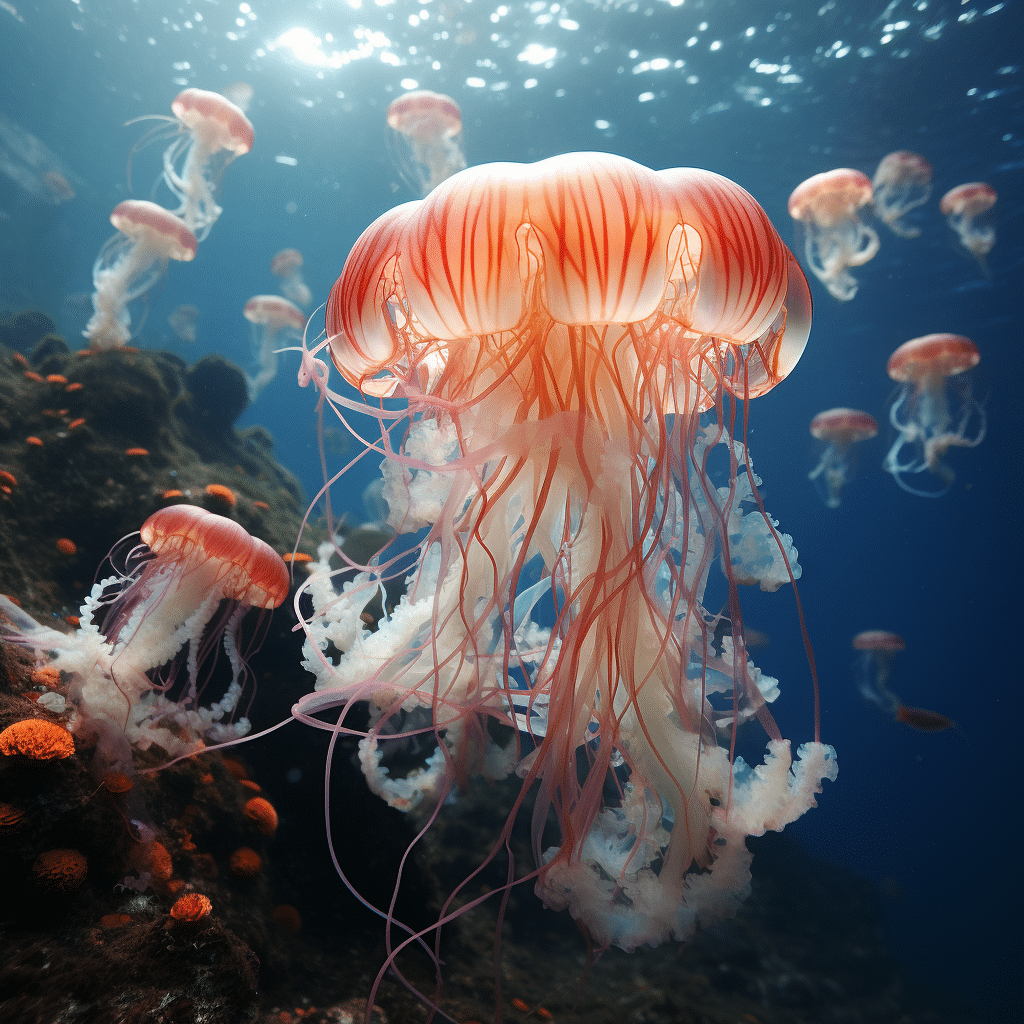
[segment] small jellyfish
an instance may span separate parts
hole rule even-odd
[[[195,343],[197,334],[197,324],[201,314],[199,309],[193,305],[183,304],[174,309],[168,318],[168,322],[177,337],[182,341],[188,343]]]
[[[993,187],[984,182],[973,182],[957,186],[947,192],[940,201],[940,209],[952,229],[956,232],[963,247],[976,258],[984,273],[988,273],[985,256],[991,251],[996,239],[995,230],[989,219],[989,212],[997,200],[997,193]]]
[[[252,325],[252,351],[260,367],[255,376],[246,375],[250,402],[254,402],[277,374],[277,347],[283,335],[302,336],[306,323],[306,317],[302,310],[287,299],[276,295],[257,295],[249,299],[242,313]]]
[[[920,228],[905,224],[903,218],[909,211],[926,203],[931,193],[932,167],[924,157],[914,152],[901,150],[889,154],[882,159],[875,173],[872,185],[875,210],[878,216],[895,234],[905,238],[914,238],[920,234]]]
[[[92,297],[94,313],[83,333],[95,351],[125,346],[132,337],[128,305],[147,292],[165,273],[168,260],[191,261],[197,250],[197,239],[180,218],[154,203],[143,200],[126,200],[116,206],[109,218],[118,232],[104,244],[93,267],[94,293]]]
[[[868,630],[857,634],[853,639],[852,646],[858,653],[855,670],[859,692],[866,700],[880,708],[888,716],[919,731],[941,731],[955,724],[952,719],[927,709],[906,706],[888,685],[893,657],[905,649],[905,642],[899,635],[883,630]]]
[[[75,198],[76,192],[63,174],[54,170],[48,170],[43,176],[42,181],[50,196],[53,203],[58,204],[69,201]]]
[[[426,90],[419,90],[406,93],[392,101],[388,109],[387,124],[393,129],[398,170],[407,184],[421,196],[425,196],[440,183],[467,166],[461,144],[462,121],[460,108],[451,97]]]
[[[986,419],[984,408],[974,399],[967,378],[961,379],[958,388],[953,388],[949,382],[978,364],[980,356],[977,346],[969,338],[952,334],[931,334],[905,342],[890,356],[887,366],[889,376],[902,385],[890,409],[889,418],[898,435],[882,465],[903,489],[918,496],[939,497],[947,491],[955,478],[953,470],[941,460],[950,447],[976,447],[985,437]],[[945,485],[937,491],[913,487],[903,477],[926,472],[936,475]],[[909,458],[902,453],[905,447],[911,448]]]
[[[183,219],[199,241],[204,239],[222,211],[215,201],[215,192],[225,167],[237,157],[249,152],[254,142],[254,128],[240,108],[220,94],[190,87],[181,92],[172,103],[172,110],[181,127],[181,133],[163,154],[163,181],[181,204],[174,212]]]
[[[242,81],[238,81],[225,88],[221,93],[244,113],[248,110],[254,95],[254,89],[247,83]]]
[[[873,228],[861,219],[860,211],[872,202],[872,184],[862,172],[847,168],[839,168],[812,176],[797,187],[789,197],[788,208],[791,217],[799,223],[804,235],[804,251],[807,262],[815,275],[836,299],[848,302],[856,294],[858,283],[849,272],[849,268],[863,265],[873,258],[879,247],[879,239]]]
[[[271,272],[281,280],[281,289],[286,297],[301,306],[307,306],[311,301],[311,291],[302,279],[301,270],[303,263],[302,253],[293,248],[286,248],[277,253],[273,258],[270,265]]]
[[[867,413],[856,409],[839,407],[819,412],[810,423],[810,432],[813,437],[824,444],[819,463],[809,474],[827,507],[834,508],[840,506],[842,489],[854,473],[855,465],[852,457],[853,447],[856,443],[875,437],[877,433],[877,421]]]

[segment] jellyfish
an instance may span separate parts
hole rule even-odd
[[[952,381],[979,363],[980,355],[974,342],[963,336],[951,334],[931,334],[908,341],[892,352],[887,367],[889,376],[902,385],[890,409],[889,418],[898,435],[883,463],[884,469],[891,474],[902,489],[919,496],[938,497],[947,492],[956,474],[942,459],[950,447],[975,447],[985,438],[986,416],[983,406],[973,398],[969,381],[962,378],[956,388]],[[945,485],[938,491],[912,487],[904,477],[927,472],[935,475]]]
[[[440,183],[466,166],[461,144],[462,119],[459,106],[451,97],[427,90],[418,90],[403,94],[390,103],[387,114],[387,123],[394,132],[393,139],[396,145],[396,162],[404,181],[420,195],[425,196]]]
[[[78,175],[40,140],[4,113],[0,111],[0,171],[9,177],[27,193],[42,201],[56,205],[73,199],[85,184]]]
[[[879,164],[872,182],[873,197],[875,210],[881,220],[896,234],[905,238],[914,238],[920,234],[920,228],[904,224],[903,217],[911,210],[924,204],[931,195],[932,167],[924,157],[911,151],[896,151],[885,156]]]
[[[506,163],[470,168],[441,183],[427,198],[385,212],[357,241],[327,301],[327,345],[333,365],[364,397],[356,403],[326,387],[327,366],[306,351],[299,381],[315,381],[338,410],[367,409],[377,427],[364,444],[386,455],[382,469],[390,528],[408,536],[404,545],[389,544],[336,590],[331,545],[323,545],[300,599],[310,601],[304,664],[316,677],[315,689],[293,708],[294,717],[312,726],[360,736],[360,761],[369,787],[397,808],[434,807],[475,775],[498,779],[515,771],[536,794],[532,842],[535,890],[547,907],[568,910],[600,948],[686,938],[700,922],[733,913],[750,880],[745,836],[781,828],[812,806],[824,778],[835,778],[835,752],[815,736],[794,755],[768,712],[779,686],[754,666],[744,643],[739,584],[774,591],[800,574],[792,542],[763,511],[747,446],[733,435],[737,402],[766,394],[795,368],[810,329],[810,298],[804,275],[755,199],[728,179],[699,169],[651,170],[616,155],[583,152],[523,165]],[[768,760],[755,770],[716,740],[756,717],[768,733]],[[362,617],[367,604],[399,573],[405,592],[372,629]],[[394,763],[389,747],[408,752],[414,739],[425,752],[418,769]],[[346,724],[347,709],[360,701],[370,707],[368,728]],[[729,608],[730,634],[714,641],[722,604]],[[520,796],[494,848],[507,845]],[[405,575],[408,542],[417,562]]]
[[[182,341],[188,343],[195,343],[197,334],[197,324],[201,314],[199,309],[193,305],[183,304],[174,309],[168,318],[168,322],[177,337]]]
[[[246,650],[257,645],[267,625],[266,613],[280,605],[289,593],[289,572],[281,557],[263,541],[250,535],[238,523],[195,506],[173,505],[155,512],[142,525],[139,544],[132,548],[114,575],[95,584],[80,611],[80,627],[70,635],[42,625],[1,598],[0,606],[13,624],[3,630],[16,643],[33,649],[71,679],[75,718],[72,728],[79,735],[96,734],[106,758],[124,770],[126,745],[144,751],[154,744],[172,756],[200,748],[202,739],[215,742],[247,734],[250,722],[237,712],[248,681]],[[200,706],[222,646],[231,675],[219,699]],[[258,609],[262,616],[251,638],[241,634],[242,621],[250,609]]]
[[[875,437],[877,433],[877,421],[867,413],[859,410],[840,407],[819,412],[810,423],[810,432],[814,438],[825,443],[819,463],[809,474],[828,508],[835,508],[840,506],[842,489],[855,472],[852,457],[853,446],[857,443]]]
[[[270,265],[271,272],[281,279],[281,287],[285,296],[293,302],[300,306],[305,306],[309,304],[312,296],[310,290],[302,279],[301,270],[303,263],[303,256],[298,250],[291,248],[286,248],[277,253],[273,258]]]
[[[223,210],[215,201],[216,190],[224,170],[235,158],[250,152],[254,139],[254,128],[240,108],[219,93],[190,88],[181,92],[172,103],[172,110],[180,125],[180,133],[163,154],[163,180],[180,204],[173,212],[182,218],[199,241],[203,241]]]
[[[995,230],[989,220],[989,212],[997,200],[997,193],[993,187],[984,182],[973,182],[960,185],[946,192],[940,202],[940,209],[950,226],[958,235],[961,245],[976,258],[983,271],[987,275],[986,257],[994,245],[996,238]]]
[[[254,402],[277,374],[277,349],[284,336],[301,336],[306,326],[306,316],[294,303],[278,295],[256,295],[249,299],[243,310],[243,314],[252,325],[252,352],[260,367],[255,376],[246,375],[250,403]]]
[[[872,202],[872,188],[870,180],[861,172],[847,168],[840,168],[812,176],[799,185],[790,196],[788,206],[791,217],[799,223],[803,232],[806,261],[814,274],[839,301],[849,301],[856,294],[858,283],[849,272],[849,268],[863,265],[873,258],[879,247],[879,239],[873,228],[862,219],[860,211]]]
[[[905,642],[899,635],[883,630],[866,630],[853,637],[852,646],[858,653],[855,670],[859,692],[868,701],[878,707],[888,716],[919,731],[935,732],[944,730],[955,724],[953,720],[939,713],[921,708],[905,706],[888,685],[893,657],[905,649]]]
[[[191,261],[197,250],[197,238],[181,219],[154,203],[143,200],[126,200],[116,206],[109,218],[118,232],[102,247],[93,268],[94,293],[92,299],[94,313],[83,333],[95,351],[125,346],[132,337],[129,304],[147,292],[165,273],[168,260]]]

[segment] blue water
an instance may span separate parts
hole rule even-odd
[[[881,156],[900,147],[924,153],[936,170],[932,202],[912,217],[923,233],[908,241],[882,231],[882,251],[855,275],[862,284],[854,301],[840,305],[812,280],[816,316],[808,350],[792,378],[752,406],[749,439],[768,509],[795,538],[804,572],[800,587],[822,683],[822,737],[839,751],[840,775],[812,813],[790,828],[813,853],[875,879],[886,892],[888,938],[913,978],[979,1007],[977,1020],[1021,1019],[1019,797],[1016,750],[1021,698],[1020,508],[1022,495],[1021,292],[1024,281],[1024,124],[1021,79],[1024,4],[948,0],[697,3],[424,3],[183,2],[0,2],[0,112],[44,146],[79,195],[57,206],[0,175],[0,307],[48,309],[69,339],[78,336],[89,313],[73,296],[90,290],[92,260],[110,232],[109,210],[126,196],[127,155],[151,122],[124,126],[144,114],[168,114],[171,99],[186,85],[219,90],[240,79],[252,85],[256,146],[227,169],[219,198],[224,211],[193,263],[172,265],[139,342],[169,347],[189,360],[216,350],[252,369],[242,307],[251,294],[276,290],[267,263],[285,245],[301,249],[315,304],[324,301],[356,236],[381,212],[413,197],[389,160],[384,112],[393,97],[415,86],[445,92],[461,104],[468,163],[537,159],[571,150],[607,150],[655,167],[697,165],[728,175],[753,192],[788,241],[794,238],[785,200],[803,178],[840,165],[872,172]],[[973,386],[988,410],[988,436],[980,448],[951,453],[958,480],[948,495],[932,501],[904,494],[883,471],[888,353],[909,338],[940,330],[967,334],[982,351]],[[959,728],[935,735],[912,732],[861,701],[852,683],[850,638],[872,626],[900,632],[908,642],[890,683],[904,701],[948,714]],[[884,426],[862,449],[860,471],[837,510],[824,509],[806,476],[814,461],[806,425],[817,411],[839,404],[866,409]],[[758,663],[782,680],[782,734],[810,738],[810,681],[790,596],[752,597],[746,619],[772,638]],[[296,388],[294,354],[243,421],[271,427],[279,456],[313,494],[319,486],[312,393]],[[954,184],[986,180],[999,191],[989,280],[957,246],[939,214],[936,199]],[[165,318],[181,302],[203,311],[196,346],[175,341]],[[141,151],[132,163],[136,194],[145,198],[159,159],[159,145]],[[354,472],[353,496],[374,476],[369,464]],[[357,500],[347,514],[364,518]]]

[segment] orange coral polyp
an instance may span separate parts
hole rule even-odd
[[[276,811],[269,801],[261,797],[255,797],[248,800],[245,805],[245,814],[257,831],[266,836],[272,836],[276,831],[278,824],[278,816]]]
[[[195,923],[208,916],[212,910],[212,904],[209,898],[203,894],[189,893],[178,898],[170,910],[170,915],[176,922],[184,924]]]
[[[33,863],[32,874],[36,882],[41,888],[64,895],[69,895],[77,891],[85,881],[88,866],[85,856],[79,851],[72,849],[55,849],[40,854]]]
[[[62,759],[72,756],[75,751],[73,738],[65,727],[43,719],[25,719],[9,726],[0,733],[0,754],[11,756],[17,755],[34,760],[42,761]]]

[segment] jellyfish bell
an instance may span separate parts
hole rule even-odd
[[[277,374],[277,350],[283,338],[289,336],[301,336],[306,326],[306,315],[293,302],[281,296],[268,294],[252,296],[243,309],[243,315],[252,325],[252,351],[259,367],[255,375],[246,374],[250,402],[254,402]]]
[[[958,389],[949,383],[978,364],[981,355],[972,339],[956,334],[931,334],[908,341],[895,350],[888,360],[887,372],[901,387],[890,408],[890,422],[899,433],[884,462],[884,467],[904,490],[921,496],[938,497],[947,491],[955,478],[954,471],[942,460],[950,447],[976,447],[983,439],[987,428],[984,407],[974,399],[968,382]],[[904,478],[928,471],[936,476],[945,485],[937,491],[914,487]]]
[[[538,162],[471,167],[439,184],[427,198],[385,212],[356,242],[326,304],[327,345],[334,365],[361,393],[381,436],[363,439],[369,450],[386,452],[383,493],[391,529],[414,536],[416,563],[401,599],[370,632],[360,615],[402,565],[390,544],[337,593],[329,544],[313,567],[304,665],[316,676],[316,688],[292,710],[307,725],[360,735],[360,760],[369,786],[396,807],[441,803],[456,784],[517,773],[538,791],[533,839],[536,891],[547,906],[570,911],[599,947],[686,938],[701,921],[733,908],[749,877],[745,835],[781,826],[812,806],[823,778],[835,778],[834,751],[817,740],[803,747],[796,765],[767,708],[778,687],[751,662],[743,642],[738,583],[775,590],[800,573],[791,543],[760,510],[746,446],[729,434],[737,400],[766,393],[794,369],[808,337],[811,304],[804,276],[756,200],[728,179],[701,170],[655,171],[611,154],[583,153]],[[714,735],[755,716],[768,731],[771,811]],[[389,769],[389,737],[435,740],[434,753],[411,775]],[[715,615],[707,610],[708,586],[724,596],[734,628],[714,646]],[[302,380],[316,380],[339,411],[361,407],[326,389],[326,367],[303,366]],[[345,722],[349,707],[368,702],[371,725],[361,732]],[[544,844],[548,808],[560,827],[556,846]],[[728,467],[725,486],[711,483],[709,461]],[[340,707],[334,724],[317,716]]]
[[[411,189],[424,196],[443,181],[466,166],[461,144],[462,118],[459,106],[451,97],[428,90],[417,90],[403,94],[390,103],[387,114],[387,123],[392,130],[399,172]]]
[[[168,260],[191,261],[197,252],[197,239],[182,220],[157,204],[144,200],[125,200],[112,211],[110,221],[118,231],[102,248],[93,268],[94,293],[92,298],[94,313],[83,333],[93,349],[107,349],[124,346],[132,338],[129,304],[147,292],[165,272]]]
[[[862,441],[875,437],[877,433],[877,423],[872,416],[860,410],[841,407],[819,412],[812,420],[809,428],[812,436],[823,444],[821,456],[818,464],[809,474],[809,478],[814,482],[827,506],[833,508],[840,506],[842,490],[853,474],[854,466],[852,459],[853,446]]]
[[[185,343],[195,343],[197,335],[197,325],[201,315],[200,310],[193,305],[184,304],[175,308],[168,317],[168,323],[178,338]]]
[[[900,150],[889,154],[880,161],[872,182],[874,207],[879,218],[896,234],[905,238],[919,237],[920,229],[905,223],[903,219],[908,212],[926,203],[931,194],[932,168],[929,162],[921,155],[911,151]]]
[[[293,248],[286,248],[277,253],[271,261],[270,266],[272,274],[281,279],[282,290],[288,299],[300,306],[305,306],[309,304],[312,298],[311,291],[302,279],[301,270],[304,261],[301,253]]]
[[[175,213],[182,218],[200,241],[204,240],[222,211],[216,200],[216,191],[225,168],[236,158],[249,152],[254,142],[254,128],[241,109],[220,93],[193,88],[182,90],[170,105],[181,131],[163,154],[163,181],[180,203]]]
[[[958,237],[961,245],[977,259],[983,271],[987,274],[986,257],[995,244],[996,234],[988,216],[998,197],[995,189],[987,183],[973,182],[957,186],[945,193],[940,202],[940,211]]]
[[[873,258],[879,247],[879,239],[873,228],[863,220],[862,211],[872,203],[872,183],[862,172],[848,168],[839,168],[815,175],[801,183],[792,193],[788,202],[789,215],[799,224],[804,236],[804,249],[807,262],[815,275],[838,301],[849,301],[856,294],[858,283],[849,272],[849,268],[863,265]]]
[[[852,647],[856,650],[874,652],[890,655],[901,652],[905,649],[905,640],[899,635],[888,631],[877,629],[870,629],[856,634],[852,641]]]

